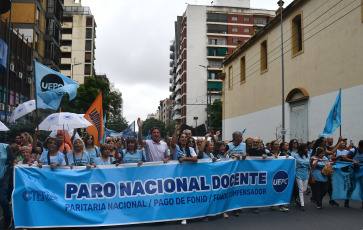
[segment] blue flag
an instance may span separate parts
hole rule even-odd
[[[326,124],[324,129],[323,134],[319,135],[319,137],[327,135],[327,136],[331,136],[334,132],[341,124],[341,90],[340,88],[339,93],[333,106],[326,121]]]
[[[105,140],[107,136],[108,138],[107,134],[106,121],[106,114],[104,114],[103,122],[104,130],[104,135],[101,140],[100,143],[101,144],[105,143]]]
[[[126,139],[128,137],[135,137],[135,121],[131,123],[127,128],[122,131],[122,136]]]
[[[69,101],[75,98],[77,94],[77,90],[78,84],[69,78],[41,64],[34,60],[35,90],[36,88],[36,100],[37,108],[44,109],[48,109],[57,110],[61,102],[62,97],[65,93],[69,94]]]

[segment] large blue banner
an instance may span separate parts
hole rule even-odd
[[[184,219],[214,215],[230,210],[249,207],[259,207],[286,204],[290,202],[295,176],[295,160],[283,158],[271,159],[252,158],[244,161],[227,160],[213,163],[209,161],[201,160],[197,163],[186,163],[170,162],[166,164],[160,163],[144,163],[140,168],[133,164],[126,164],[118,166],[101,166],[88,170],[81,167],[75,167],[71,170],[64,167],[54,170],[45,167],[41,169],[33,167],[19,166],[15,167],[15,187],[13,195],[13,203],[15,226],[24,228],[41,227],[102,226],[152,222]]]
[[[342,199],[346,200],[346,199],[363,201],[363,166],[356,165],[352,163],[344,162],[338,162],[334,167],[334,173],[332,177],[333,185],[333,189],[332,198],[333,200]]]

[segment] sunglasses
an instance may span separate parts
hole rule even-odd
[[[188,141],[188,143],[193,143],[194,145],[194,141]]]

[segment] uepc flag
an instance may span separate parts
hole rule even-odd
[[[44,109],[48,109],[57,110],[61,102],[62,96],[67,93],[69,96],[69,101],[75,98],[77,94],[77,90],[78,84],[69,78],[41,64],[34,60],[35,87],[36,89],[36,98],[37,108]]]

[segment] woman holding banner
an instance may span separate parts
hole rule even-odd
[[[38,163],[38,165],[41,169],[42,165],[50,165],[51,167],[51,169],[56,169],[54,168],[58,166],[62,166],[66,165],[65,156],[64,154],[58,151],[59,148],[57,140],[54,138],[49,138],[47,142],[47,145],[48,151],[43,151],[43,152],[40,158],[40,163]]]
[[[94,136],[92,134],[88,134],[84,137],[85,149],[86,151],[90,157],[92,164],[94,161],[94,159],[100,156],[100,151],[98,147],[94,145]]]
[[[128,137],[126,141],[126,149],[123,149],[122,152],[122,163],[138,163],[138,166],[142,165],[142,163],[146,161],[144,157],[143,152],[142,150],[137,149],[137,143],[135,138],[133,137]]]
[[[112,163],[116,161],[115,160],[114,158],[110,156],[111,146],[108,144],[105,143],[100,146],[101,152],[101,156],[96,158],[95,157],[94,164],[99,165],[109,165],[114,164]],[[118,163],[116,163],[116,166],[118,166]]]
[[[67,154],[68,161],[69,165],[74,166],[87,166],[88,170],[91,166],[91,159],[87,152],[86,153],[84,142],[80,139],[78,138],[74,140],[72,148],[72,151]]]

